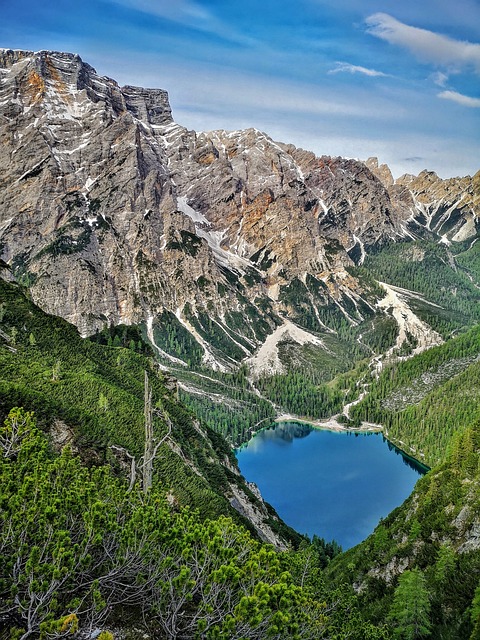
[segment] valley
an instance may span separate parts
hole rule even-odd
[[[356,640],[399,637],[389,615],[404,581],[418,576],[431,602],[431,638],[475,640],[479,631],[480,473],[480,174],[443,180],[431,171],[396,178],[375,157],[364,161],[317,155],[273,139],[257,129],[194,132],[175,122],[166,90],[117,85],[72,53],[0,49],[0,419],[0,475],[5,491],[0,501],[0,564],[8,569],[0,581],[0,632],[11,638],[90,638],[95,629],[147,638],[349,638]],[[234,451],[267,426],[287,420],[308,431],[310,425],[343,432],[328,436],[354,440],[353,431],[381,431],[389,442],[430,469],[381,519],[368,537],[343,554],[328,529],[311,539],[287,525],[239,470]],[[35,471],[40,499],[35,503],[29,467]]]

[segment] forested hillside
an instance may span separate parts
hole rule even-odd
[[[385,434],[390,440],[431,467],[444,460],[455,433],[463,430],[479,417],[480,381],[480,325],[460,336],[402,362],[393,362],[384,367],[378,379],[372,379],[366,397],[359,403],[351,408],[350,418],[354,421],[366,420],[384,425]]]
[[[447,339],[453,331],[480,323],[479,289],[480,283],[480,247],[476,241],[471,239],[463,243],[441,244],[433,240],[425,241],[393,243],[368,256],[363,265],[370,275],[377,279],[422,295],[423,299],[411,295],[409,302],[416,314]]]
[[[374,533],[364,542],[335,559],[327,569],[327,582],[332,585],[348,581],[359,596],[364,614],[372,621],[388,621],[396,627],[395,638],[429,637],[452,640],[477,638],[480,627],[478,599],[480,572],[480,326],[410,359],[386,365],[377,380],[372,378],[366,397],[349,411],[353,422],[365,419],[381,423],[388,438],[402,449],[433,467],[417,484],[411,496],[378,525]]]
[[[351,638],[356,640],[389,638],[387,627],[366,622],[347,586],[326,590],[321,571],[338,549],[317,539],[312,546],[304,539],[297,550],[280,551],[259,541],[251,522],[231,508],[224,491],[235,482],[239,489],[248,490],[236,473],[231,449],[216,435],[197,423],[166,387],[170,381],[144,356],[145,346],[125,328],[113,333],[110,346],[80,339],[76,330],[62,320],[43,314],[25,297],[20,287],[0,281],[1,293],[0,395],[4,424],[0,429],[0,567],[0,636],[7,638],[88,638],[100,631],[102,640],[129,633],[129,637],[230,639]],[[143,370],[148,369],[155,404],[154,427],[161,438],[171,420],[170,445],[163,444],[156,459],[153,486],[148,490],[138,476],[132,486],[125,460],[115,457],[111,444],[140,459],[144,437]],[[271,515],[265,514],[266,523],[297,545],[302,539]]]
[[[278,357],[284,368],[284,372],[253,374],[243,365],[233,373],[212,372],[197,359],[191,360],[189,370],[164,361],[180,377],[183,400],[212,427],[234,444],[245,442],[258,423],[283,412],[313,419],[325,418],[340,411],[344,403],[353,400],[359,393],[358,381],[363,377],[366,384],[371,382],[365,374],[369,362],[378,357],[387,364],[388,373],[381,374],[380,388],[398,383],[387,380],[412,366],[417,367],[419,376],[436,365],[427,361],[438,353],[433,349],[416,365],[400,364],[396,374],[396,356],[403,359],[422,346],[420,338],[406,330],[399,345],[400,327],[389,305],[378,307],[386,292],[378,282],[383,282],[399,294],[408,311],[424,324],[423,332],[438,332],[438,342],[467,331],[480,321],[479,289],[480,278],[478,242],[472,241],[448,245],[434,241],[433,236],[426,234],[429,239],[386,244],[369,252],[362,266],[348,267],[346,272],[362,286],[365,301],[342,298],[342,305],[326,305],[319,296],[319,284],[309,277],[305,285],[297,279],[282,290],[282,299],[295,314],[295,322],[316,336],[324,347],[308,344],[301,345],[287,338],[278,344]],[[414,456],[419,446],[419,458],[432,464],[437,460],[435,449],[444,447],[457,420],[442,409],[446,400],[432,396],[422,405],[403,413],[402,441],[394,419],[376,409],[379,385],[373,384],[367,400],[352,409],[352,419],[385,423],[390,437]],[[434,373],[431,384],[415,379],[413,386],[405,387],[404,397],[411,403],[421,389],[434,389],[436,381],[446,380],[472,364],[477,347],[473,345],[468,352],[468,361],[462,361],[464,348],[458,343],[459,362],[447,366],[442,373]],[[157,342],[175,356],[184,357],[185,343],[174,339],[171,327],[156,327]],[[409,434],[424,419],[426,427],[416,445]],[[473,409],[475,394],[471,394],[462,410],[464,419]],[[476,386],[474,366],[468,373],[469,384]],[[392,356],[390,366],[383,355],[387,352]],[[436,424],[445,423],[445,428],[437,433]],[[450,350],[458,347],[447,347],[445,358],[450,358]],[[423,415],[429,405],[430,416]],[[400,398],[398,406],[404,408]]]
[[[166,440],[160,447],[154,460],[154,476],[171,489],[175,500],[180,505],[190,505],[200,509],[204,517],[225,514],[253,529],[252,523],[240,514],[251,505],[254,510],[259,510],[259,525],[282,538],[299,541],[299,536],[279,522],[272,510],[266,511],[239,474],[234,453],[224,440],[207,426],[201,426],[195,416],[176,400],[176,382],[163,373],[152,358],[145,355],[149,348],[139,339],[133,339],[132,329],[116,328],[110,346],[79,338],[77,329],[63,320],[44,313],[28,300],[19,286],[0,281],[0,411],[3,420],[12,407],[19,406],[35,413],[39,426],[45,431],[50,432],[59,445],[69,443],[89,465],[109,462],[125,475],[129,475],[132,458],[139,461],[144,451],[144,372],[148,371],[152,393],[154,437]],[[119,347],[123,339],[129,348]],[[239,512],[231,506],[232,501],[238,506]],[[170,434],[165,416],[171,425]]]
[[[423,637],[468,640],[477,634],[480,560],[478,545],[480,503],[478,393],[476,385],[480,336],[478,327],[409,360],[386,367],[377,381],[372,378],[369,396],[350,410],[352,418],[373,417],[384,422],[401,445],[426,451],[425,458],[433,467],[406,502],[386,518],[363,544],[331,559],[339,550],[318,540],[311,545],[275,519],[273,512],[263,514],[270,529],[300,548],[279,552],[257,540],[258,529],[230,506],[229,490],[250,491],[237,474],[232,452],[220,437],[201,424],[176,400],[175,382],[158,370],[140,334],[122,326],[92,340],[81,339],[73,327],[36,309],[18,285],[1,282],[0,401],[5,423],[0,436],[2,487],[0,545],[4,574],[0,583],[0,623],[11,638],[87,637],[95,627],[109,632],[134,627],[156,638],[327,638],[332,639],[407,638],[412,624],[423,627]],[[149,372],[155,408],[154,426],[157,437],[169,436],[156,457],[153,488],[145,494],[139,477],[133,487],[128,483],[130,457],[117,457],[112,444],[140,460],[144,441],[144,370]],[[348,388],[368,373],[364,365],[355,372],[338,378],[329,393]],[[442,424],[411,417],[407,412],[433,406],[438,410]],[[424,602],[421,615],[412,603]],[[302,378],[291,377],[293,388]]]
[[[131,490],[104,465],[87,469],[68,447],[56,455],[28,412],[14,408],[0,430],[0,480],[3,488],[0,504],[0,559],[2,570],[0,585],[0,634],[11,639],[76,637],[89,638],[100,633],[101,640],[112,640],[112,631],[130,632],[130,637],[225,639],[304,639],[348,637],[359,640],[387,638],[386,631],[363,621],[355,602],[344,589],[326,592],[320,578],[320,559],[313,546],[300,551],[279,553],[253,539],[249,533],[225,516],[205,521],[195,509],[173,507],[167,499],[165,485],[161,482],[145,494],[136,486]]]
[[[411,496],[378,525],[374,533],[363,543],[337,557],[327,569],[327,583],[332,586],[348,581],[359,596],[363,613],[371,621],[387,621],[395,628],[394,637],[403,638],[428,637],[447,640],[476,640],[480,631],[480,610],[478,602],[480,591],[480,546],[479,542],[480,522],[480,423],[478,418],[465,424],[464,429],[451,439],[449,453],[441,464],[435,467],[420,480]],[[424,632],[419,634],[420,625],[424,627]],[[450,404],[457,404],[453,396]]]

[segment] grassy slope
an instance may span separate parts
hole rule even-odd
[[[228,514],[238,521],[247,524],[230,505],[225,493],[229,483],[240,484],[245,492],[250,493],[242,479],[230,469],[237,467],[234,454],[223,439],[207,427],[199,427],[192,413],[179,403],[166,385],[168,381],[149,357],[121,347],[109,347],[81,338],[75,328],[61,319],[43,313],[25,297],[20,287],[0,281],[1,329],[5,337],[0,337],[0,420],[14,405],[35,411],[40,427],[48,430],[56,420],[73,431],[75,445],[87,462],[96,464],[105,460],[115,463],[110,448],[112,444],[125,448],[138,459],[143,453],[143,416],[144,370],[149,371],[154,403],[160,403],[168,412],[174,424],[172,436],[182,452],[180,456],[163,444],[155,463],[156,478],[172,490],[180,505],[189,504],[198,508],[204,517],[215,517],[221,514]],[[270,519],[270,524],[289,538],[298,539],[294,532]],[[160,438],[166,428],[160,417],[154,417],[154,430]]]

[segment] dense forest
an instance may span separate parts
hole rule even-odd
[[[449,246],[431,240],[412,243],[399,243],[388,246],[370,256],[365,260],[364,269],[379,280],[422,294],[426,300],[438,306],[432,308],[428,303],[413,299],[412,307],[417,314],[445,337],[449,337],[451,332],[466,326],[480,323],[480,308],[478,304],[478,289],[476,285],[480,276],[478,268],[479,247],[470,241],[466,247],[461,243]]]
[[[101,640],[109,640],[120,629],[159,638],[341,638],[388,638],[386,627],[366,622],[347,586],[326,590],[321,571],[341,549],[316,537],[311,543],[271,517],[271,526],[291,542],[289,550],[281,552],[259,540],[250,522],[231,508],[222,491],[230,483],[242,483],[233,471],[234,458],[230,448],[205,426],[198,427],[167,386],[172,382],[157,370],[136,338],[125,335],[125,340],[135,340],[136,345],[114,346],[115,336],[82,341],[75,328],[38,310],[16,285],[0,282],[2,297],[0,356],[1,378],[0,397],[4,423],[0,430],[0,566],[0,634],[11,639],[37,638],[88,637],[102,629]],[[162,445],[155,460],[154,484],[149,490],[139,476],[129,483],[129,466],[112,454],[112,447],[140,460],[145,421],[143,375],[148,368],[153,396],[155,430],[162,437],[169,422],[173,447]],[[219,456],[231,463],[220,465]]]
[[[437,638],[443,640],[475,640],[480,637],[480,558],[478,542],[480,503],[480,331],[477,320],[474,291],[465,286],[461,295],[451,293],[467,272],[458,271],[456,281],[445,277],[443,290],[434,292],[439,274],[422,274],[422,266],[393,266],[386,256],[409,247],[399,245],[371,257],[369,266],[379,279],[398,277],[445,306],[434,327],[445,336],[453,329],[458,336],[411,359],[386,361],[378,377],[372,376],[368,361],[395,341],[397,331],[387,318],[367,318],[351,328],[339,321],[336,335],[327,335],[333,358],[304,349],[296,371],[252,380],[244,366],[231,373],[207,371],[194,351],[183,384],[186,391],[160,369],[141,327],[112,327],[85,340],[65,321],[42,313],[19,286],[0,281],[0,561],[0,636],[13,640],[99,637],[205,639],[295,638],[340,640]],[[254,496],[238,473],[231,445],[248,439],[252,425],[269,422],[280,410],[312,417],[329,416],[363,391],[368,395],[350,408],[349,425],[365,420],[381,423],[389,440],[430,467],[406,502],[390,514],[363,543],[343,554],[336,543],[304,538],[281,523],[267,504],[264,520],[288,547],[282,551],[262,541],[251,521],[232,507],[228,488]],[[154,459],[152,488],[148,488],[141,473],[146,434],[145,371],[150,382],[152,429],[160,444]],[[173,326],[162,345],[188,355],[189,343],[172,318],[165,319]],[[458,249],[455,261],[466,270],[477,270],[478,254]],[[417,299],[418,312],[426,321],[433,308]],[[419,243],[424,257],[447,249]],[[285,363],[293,355],[288,342],[280,346]],[[348,370],[348,345],[355,345]],[[136,460],[138,473],[132,475],[132,460]]]
[[[350,415],[353,424],[357,424],[362,420],[378,423],[383,425],[388,438],[431,466],[442,460],[455,432],[464,428],[479,416],[480,378],[480,327],[478,326],[438,347],[433,348],[402,362],[393,362],[385,366],[378,379],[371,379],[368,395],[359,403],[351,408]]]

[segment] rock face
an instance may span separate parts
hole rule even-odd
[[[37,53],[2,49],[0,53],[0,257],[30,289],[34,300],[46,311],[65,317],[87,335],[111,323],[142,323],[154,344],[159,326],[169,325],[189,334],[203,354],[203,361],[224,369],[252,353],[286,316],[296,319],[291,302],[292,287],[317,305],[332,305],[344,309],[342,300],[349,299],[354,316],[364,289],[344,269],[362,262],[369,249],[386,242],[434,232],[452,242],[474,236],[479,225],[479,176],[445,181],[428,172],[394,181],[388,168],[371,159],[367,163],[321,156],[276,142],[258,130],[196,133],[174,123],[166,91],[118,85],[114,80],[100,76],[76,55],[44,51]]]
[[[460,178],[441,180],[434,172],[422,171],[417,177],[406,175],[398,179],[395,186],[399,199],[409,207],[412,214],[411,225],[412,231],[419,225],[438,234],[445,241],[461,242],[475,236],[479,229],[480,193],[480,171],[472,178]]]

